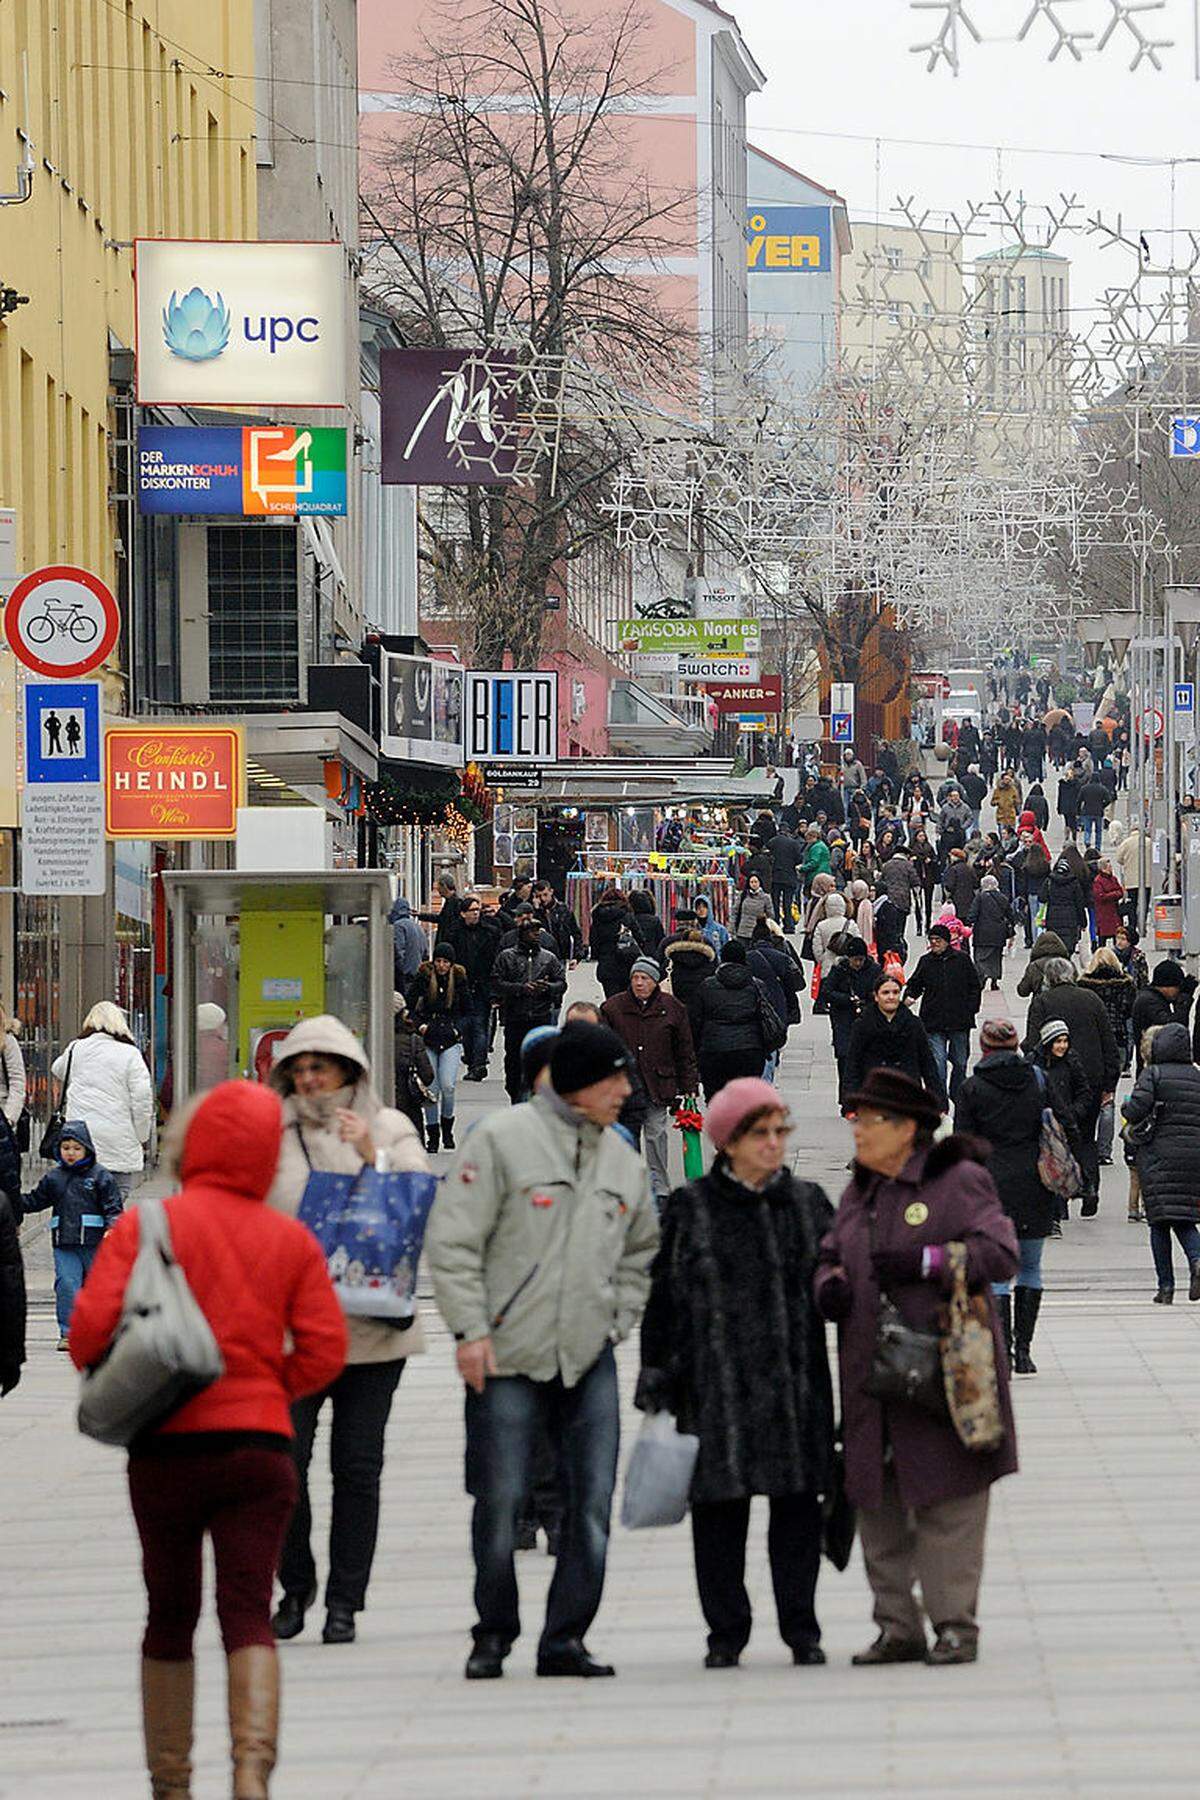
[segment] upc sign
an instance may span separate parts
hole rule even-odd
[[[345,400],[345,252],[340,244],[137,239],[135,243],[137,397],[140,404],[263,404],[340,405]]]

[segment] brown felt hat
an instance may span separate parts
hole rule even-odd
[[[876,1068],[869,1073],[860,1091],[846,1097],[843,1102],[843,1111],[853,1112],[862,1108],[871,1108],[911,1119],[932,1130],[939,1124],[945,1109],[935,1095],[921,1083],[899,1070],[887,1068]]]

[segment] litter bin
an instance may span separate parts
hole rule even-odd
[[[1154,946],[1156,952],[1179,960],[1183,952],[1183,901],[1180,895],[1161,895],[1153,899]]]

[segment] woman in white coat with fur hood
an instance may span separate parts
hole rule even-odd
[[[145,1146],[150,1137],[154,1118],[154,1099],[149,1070],[132,1037],[125,1013],[112,1001],[102,1001],[93,1006],[84,1019],[80,1034],[51,1065],[51,1074],[60,1085],[64,1117],[86,1122],[94,1145],[97,1164],[111,1171],[124,1199],[128,1196],[145,1164]]]
[[[408,1356],[425,1348],[418,1315],[406,1329],[363,1318],[348,1318],[349,1352],[345,1370],[327,1389],[293,1403],[294,1451],[299,1479],[299,1496],[280,1562],[283,1596],[272,1623],[277,1638],[298,1636],[317,1591],[307,1474],[319,1412],[327,1400],[332,1404],[331,1459],[333,1490],[324,1643],[352,1643],[356,1634],[355,1614],[363,1609],[377,1538],[385,1432],[395,1391]],[[392,1171],[428,1171],[423,1142],[409,1118],[381,1101],[372,1084],[367,1056],[355,1035],[336,1017],[324,1015],[297,1023],[282,1044],[269,1080],[283,1098],[284,1127],[279,1163],[267,1203],[295,1217],[312,1170],[354,1174],[379,1160]]]

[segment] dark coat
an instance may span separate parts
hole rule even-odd
[[[1144,1060],[1142,1047],[1144,1034],[1151,1028],[1179,1022],[1173,1004],[1160,989],[1150,985],[1136,994],[1131,1011],[1131,1019],[1137,1070],[1141,1070]],[[1200,1013],[1196,1026],[1200,1029]]]
[[[554,942],[557,953],[564,963],[571,958],[578,958],[582,951],[583,944],[582,933],[577,919],[572,909],[556,898],[544,909],[535,906],[534,911],[544,924]]]
[[[846,958],[839,959],[821,983],[821,999],[830,1018],[833,1053],[839,1058],[845,1055],[854,1023],[860,1011],[872,1002],[875,983],[882,971],[878,963],[868,956],[857,972]]]
[[[897,1068],[924,1084],[941,1099],[945,1098],[942,1082],[925,1027],[915,1013],[902,1004],[890,1022],[872,999],[863,1009],[853,1025],[846,1052],[844,1087],[847,1093],[858,1092],[872,1068]]]
[[[444,978],[439,976],[432,962],[422,964],[409,986],[407,997],[409,1017],[420,1030],[428,1048],[436,1054],[461,1041],[461,1023],[470,1007],[470,990],[466,970],[455,963]]]
[[[951,1033],[972,1030],[981,1003],[982,993],[980,978],[971,957],[965,952],[949,948],[943,952],[928,951],[921,956],[908,982],[907,996],[921,998],[920,1019],[927,1032]]]
[[[424,1100],[416,1084],[431,1085],[434,1079],[434,1070],[425,1041],[406,1017],[397,1017],[394,1024],[395,1105],[423,1132],[424,1128]]]
[[[14,1210],[5,1196],[0,1193],[0,1375],[11,1375],[25,1362],[26,1294],[22,1259]]]
[[[1080,883],[1070,869],[1057,863],[1051,871],[1046,887],[1045,926],[1047,930],[1056,932],[1071,950],[1074,946],[1087,921],[1087,912]]]
[[[785,1023],[789,1017],[789,998],[794,986],[794,966],[785,952],[762,940],[756,940],[748,948],[747,964],[753,976],[762,984],[770,1004]]]
[[[805,844],[789,832],[780,830],[769,842],[772,859],[772,883],[794,886],[798,882],[800,868],[805,852]]]
[[[501,951],[493,968],[493,990],[503,1007],[506,1025],[525,1024],[529,1026],[550,1022],[566,988],[565,973],[560,958],[538,945],[531,954],[518,946]],[[535,992],[526,991],[529,983],[535,984]]]
[[[762,990],[746,964],[720,964],[713,976],[701,984],[694,997],[691,1009],[692,1032],[701,1067],[711,1060],[743,1052],[758,1051],[766,1059],[765,1043],[761,1020]]]
[[[661,1245],[651,1271],[651,1293],[642,1324],[639,1399],[672,1407],[681,1430],[696,1433],[701,1441],[690,1497],[700,1503],[763,1496],[823,1492],[830,1468],[834,1414],[824,1325],[811,1292],[819,1247],[834,1214],[823,1190],[784,1171],[761,1193],[741,1186],[720,1157],[710,1175],[672,1194],[663,1220]]]
[[[672,994],[688,1009],[700,984],[713,974],[716,964],[716,952],[708,942],[695,942],[685,938],[676,938],[665,942],[663,956],[668,970]]]
[[[51,1242],[54,1248],[90,1248],[98,1245],[123,1212],[123,1198],[111,1172],[97,1163],[88,1127],[82,1121],[67,1121],[59,1137],[70,1137],[83,1144],[88,1154],[73,1165],[59,1161],[39,1182],[35,1190],[24,1198],[23,1209],[27,1215],[50,1209]]]
[[[1051,987],[1043,987],[1031,1002],[1027,1016],[1024,1047],[1028,1054],[1039,1049],[1041,1027],[1050,1020],[1061,1019],[1068,1025],[1072,1050],[1079,1060],[1094,1097],[1103,1092],[1115,1092],[1122,1058],[1107,1010],[1096,994],[1073,982]]]
[[[1047,1101],[1062,1125],[1075,1159],[1082,1163],[1083,1143],[1082,1126],[1090,1111],[1094,1095],[1074,1048],[1061,1057],[1051,1055],[1048,1047],[1040,1049],[1030,1057],[1031,1064],[1041,1069],[1046,1082]]]
[[[945,870],[942,883],[945,896],[960,920],[966,921],[978,891],[981,877],[970,862],[953,859]]]
[[[1136,1165],[1141,1184],[1144,1211],[1149,1224],[1200,1223],[1200,1181],[1196,1178],[1200,1162],[1200,1069],[1192,1061],[1189,1035],[1184,1025],[1166,1025],[1153,1040],[1151,1064],[1142,1071],[1122,1109],[1124,1118],[1132,1124],[1147,1118],[1157,1104],[1161,1109],[1151,1140],[1136,1151]]]
[[[1035,1069],[1015,1051],[1001,1051],[982,1058],[959,1092],[955,1110],[955,1130],[982,1138],[990,1146],[986,1166],[1019,1238],[1046,1238],[1059,1214],[1059,1199],[1041,1183],[1038,1173],[1042,1117],[1050,1095],[1044,1096]]]
[[[1081,817],[1098,817],[1103,815],[1113,796],[1106,783],[1094,776],[1082,784],[1078,790],[1078,812]]]
[[[857,1506],[878,1510],[883,1505],[884,1449],[890,1444],[902,1501],[913,1509],[976,1493],[1018,1467],[1006,1356],[989,1284],[1010,1279],[1018,1267],[1017,1239],[988,1172],[975,1159],[969,1141],[953,1136],[929,1149],[915,1152],[897,1177],[884,1178],[857,1167],[842,1197],[832,1228],[822,1244],[816,1283],[817,1304],[839,1323],[839,1366],[848,1495]],[[963,1447],[952,1424],[905,1402],[881,1403],[862,1391],[870,1373],[877,1334],[880,1293],[872,1262],[872,1240],[879,1251],[900,1251],[956,1241],[966,1243],[969,1286],[988,1297],[1006,1436],[997,1450],[982,1454]],[[940,1284],[920,1280],[893,1285],[890,1295],[908,1325],[927,1332],[936,1330],[945,1295]],[[839,1295],[836,1270],[843,1270],[849,1286],[849,1311]],[[919,1222],[909,1223],[914,1202],[921,1202]]]
[[[485,916],[475,925],[469,927],[460,915],[447,939],[455,954],[455,959],[466,971],[468,985],[474,995],[490,995],[492,970],[500,948],[502,931],[498,920]]]
[[[618,1034],[635,1057],[641,1078],[652,1103],[661,1108],[681,1096],[697,1092],[699,1079],[687,1011],[678,999],[658,988],[643,1002],[628,989],[605,1000],[600,1010],[603,1021]]]
[[[1025,810],[1032,812],[1037,826],[1044,832],[1049,824],[1049,808],[1048,803],[1043,792],[1031,790],[1025,795]]]
[[[972,942],[974,950],[979,951],[1002,949],[1014,932],[1016,922],[1011,902],[998,890],[989,890],[978,893],[966,921],[972,927]]]
[[[1034,941],[1027,966],[1018,984],[1017,992],[1020,997],[1031,997],[1041,990],[1045,961],[1052,958],[1068,959],[1069,953],[1066,945],[1056,932],[1044,929]]]
[[[637,942],[637,954],[646,954],[661,963],[661,950],[666,934],[663,926],[655,911],[653,895],[638,889],[630,895],[630,928]]]
[[[1080,783],[1073,778],[1069,779],[1065,773],[1060,780],[1057,795],[1057,811],[1069,828],[1073,828],[1077,819],[1080,793]]]
[[[1095,993],[1107,1010],[1123,1058],[1127,1035],[1127,1030],[1137,995],[1134,979],[1123,971],[1117,974],[1099,967],[1095,972],[1078,976],[1078,985],[1086,991]]]
[[[597,966],[597,975],[602,985],[607,986],[622,982],[626,976],[637,951],[629,953],[619,950],[619,939],[624,929],[632,935],[632,920],[627,903],[600,902],[592,911],[590,925],[590,949]]]

